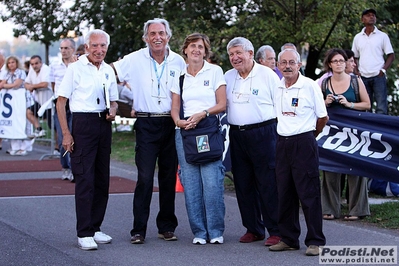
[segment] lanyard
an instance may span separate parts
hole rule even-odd
[[[158,75],[158,72],[156,64],[155,59],[151,57],[152,61],[153,61],[153,65],[157,80],[158,84],[158,97],[160,97],[160,82],[165,68],[166,62],[166,55],[165,55],[162,68],[161,73],[162,74]]]

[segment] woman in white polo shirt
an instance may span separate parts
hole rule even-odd
[[[184,190],[186,205],[190,226],[194,235],[193,244],[206,244],[208,240],[212,244],[223,244],[225,206],[224,203],[224,167],[221,159],[214,162],[197,165],[190,164],[186,162],[180,130],[193,130],[202,119],[210,119],[226,109],[226,84],[224,78],[222,69],[218,66],[211,64],[206,61],[210,52],[210,43],[209,39],[206,35],[198,33],[194,33],[187,36],[182,47],[182,54],[188,65],[184,72],[183,91],[183,106],[181,106],[180,91],[180,87],[174,87],[172,90],[172,104],[171,115],[177,127],[175,136],[178,158],[181,169],[181,180]],[[180,108],[183,108],[185,119],[180,119]]]

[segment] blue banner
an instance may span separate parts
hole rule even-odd
[[[355,175],[392,182],[399,183],[399,117],[349,110],[330,108],[328,110],[329,120],[323,131],[317,138],[319,149],[320,165],[320,169],[328,171]]]

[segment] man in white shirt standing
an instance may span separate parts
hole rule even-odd
[[[42,58],[38,55],[33,55],[30,60],[30,64],[31,66],[27,77],[24,84],[26,89],[31,92],[35,100],[35,104],[28,108],[27,115],[28,120],[32,122],[36,128],[35,137],[41,137],[45,135],[45,131],[41,128],[37,121],[37,112],[41,105],[51,98],[53,94],[51,87],[50,78],[50,69],[47,65],[42,63]],[[51,128],[51,109],[47,109],[45,117],[46,117],[49,128]]]
[[[299,221],[299,203],[300,201],[308,230],[304,241],[307,247],[306,256],[319,256],[319,247],[325,245],[326,241],[322,228],[322,218],[321,195],[319,173],[319,158],[316,137],[322,130],[328,120],[327,111],[320,88],[316,82],[306,77],[302,76],[299,72],[301,65],[299,53],[291,48],[278,53],[278,66],[284,77],[275,92],[275,102],[274,109],[278,120],[277,129],[278,137],[276,149],[276,172],[279,203],[278,210],[278,224],[281,235],[281,240],[278,244],[271,246],[268,250],[275,251],[296,250],[300,248],[299,239],[301,231]]]
[[[75,182],[75,204],[76,208],[78,245],[82,250],[93,250],[98,248],[97,243],[110,243],[113,239],[100,230],[105,214],[109,196],[111,142],[112,138],[112,122],[115,118],[117,106],[118,94],[116,79],[113,69],[104,61],[110,41],[109,35],[104,31],[96,29],[89,32],[85,37],[85,46],[88,53],[79,57],[79,60],[68,67],[63,80],[57,92],[57,110],[63,136],[63,148],[71,154],[71,164]],[[72,114],[72,132],[68,127],[65,108],[68,98]]]
[[[355,55],[355,59],[357,67],[355,67],[355,74],[360,75],[365,85],[370,98],[371,105],[373,106],[374,97],[376,104],[375,113],[388,114],[387,90],[386,71],[392,64],[395,58],[394,52],[389,38],[387,34],[379,30],[375,27],[376,19],[376,11],[373,9],[367,9],[362,12],[362,22],[365,26],[360,33],[357,34],[353,40],[352,49]],[[386,60],[384,60],[384,53],[386,56]]]
[[[70,64],[76,61],[74,56],[75,50],[75,40],[67,38],[60,42],[60,49],[62,60],[51,64],[50,69],[50,79],[52,88],[55,94],[57,94],[57,91],[62,81],[64,76],[67,69]],[[71,171],[70,161],[70,157],[69,152],[63,156],[60,156],[60,161],[63,171],[62,180],[67,180],[74,181],[73,175]],[[57,134],[57,145],[59,149],[61,155],[65,153],[62,143],[63,138],[60,124],[58,118],[57,112],[55,109],[54,118],[54,123]],[[66,107],[66,114],[67,122],[69,129],[71,129],[72,121],[72,115],[69,108],[69,103],[67,100]]]

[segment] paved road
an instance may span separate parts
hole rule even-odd
[[[319,265],[318,257],[308,257],[304,255],[306,248],[303,242],[306,231],[303,216],[301,216],[302,233],[301,238],[301,249],[297,251],[271,252],[260,242],[244,244],[238,242],[239,237],[245,232],[241,224],[236,199],[232,194],[225,194],[226,216],[225,244],[221,245],[211,245],[197,246],[191,244],[192,236],[189,226],[184,205],[184,197],[182,193],[178,193],[176,197],[176,213],[180,224],[176,230],[179,240],[174,242],[167,242],[157,238],[157,232],[155,224],[155,218],[158,208],[158,193],[153,194],[149,226],[145,245],[132,245],[129,241],[130,237],[129,232],[132,226],[132,193],[111,195],[105,219],[102,230],[113,237],[113,243],[105,245],[99,245],[98,251],[83,251],[78,248],[75,227],[74,196],[24,197],[0,197],[0,265],[141,265],[294,265]],[[329,245],[397,245],[399,241],[399,232],[392,230],[384,230],[366,226],[358,222],[324,221],[324,231]],[[135,179],[135,168],[118,162],[111,162],[111,174],[131,179]],[[5,150],[0,151],[0,160],[18,160],[39,158],[48,151],[42,147],[35,147],[34,151],[25,157],[13,157],[5,154]],[[25,178],[52,177],[61,172],[43,173],[36,173],[25,174],[0,174],[0,180],[5,180]]]

